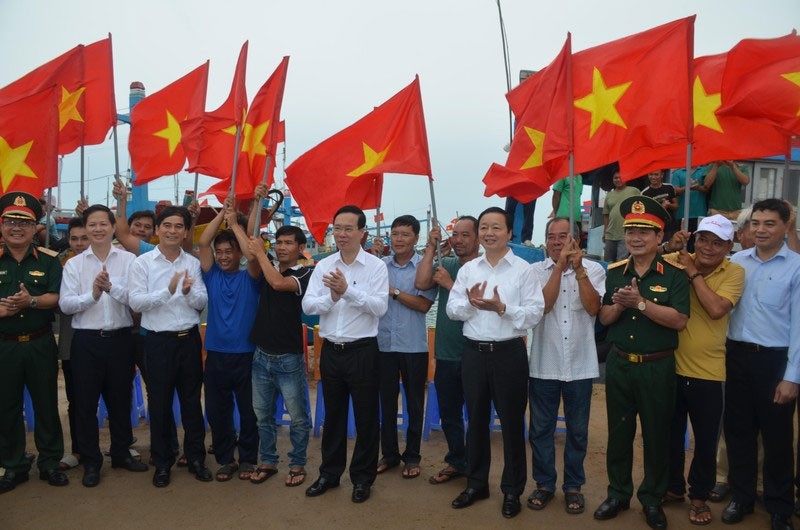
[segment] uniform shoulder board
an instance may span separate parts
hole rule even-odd
[[[666,263],[672,266],[681,270],[685,270],[685,266],[684,266],[678,262],[675,258],[671,257],[664,257],[663,259],[665,263]]]
[[[59,253],[53,250],[40,246],[38,248],[37,246],[37,251],[45,254],[52,257],[58,257]]]
[[[628,259],[625,259],[608,265],[607,268],[609,270],[622,266],[628,263]]]

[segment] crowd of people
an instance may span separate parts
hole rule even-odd
[[[245,218],[228,199],[194,246],[192,209],[167,205],[158,214],[138,212],[127,218],[125,188],[116,184],[117,210],[83,203],[68,228],[69,250],[60,256],[33,243],[43,206],[29,194],[14,192],[0,197],[0,404],[0,494],[28,480],[33,461],[26,456],[22,409],[24,384],[34,402],[38,476],[53,486],[67,486],[67,455],[79,456],[83,487],[99,486],[104,458],[99,446],[97,403],[102,395],[109,417],[111,466],[141,473],[153,468],[153,486],[168,486],[173,466],[184,466],[200,481],[247,480],[258,485],[280,472],[275,413],[280,395],[291,417],[286,487],[305,483],[310,421],[301,314],[319,315],[321,394],[326,408],[319,473],[304,495],[315,498],[338,486],[347,466],[348,413],[351,405],[357,433],[349,467],[353,503],[365,503],[378,476],[400,466],[403,479],[421,476],[421,441],[428,362],[426,316],[436,298],[435,373],[436,400],[447,445],[443,468],[427,480],[434,486],[466,477],[464,489],[451,503],[460,510],[490,496],[490,418],[494,407],[501,422],[504,466],[501,477],[502,515],[508,519],[520,513],[528,476],[525,417],[530,406],[533,488],[525,503],[532,510],[543,510],[555,499],[558,482],[554,438],[562,400],[566,429],[561,485],[566,513],[583,514],[592,383],[599,373],[594,321],[607,328],[606,393],[608,491],[593,518],[606,521],[631,507],[633,446],[639,422],[644,443],[644,477],[636,492],[650,528],[667,528],[663,502],[685,502],[688,488],[690,522],[701,526],[712,522],[708,502],[725,497],[715,476],[726,465],[725,485],[733,494],[721,517],[726,524],[742,522],[760,498],[775,530],[791,528],[794,506],[793,423],[800,379],[800,257],[791,205],[776,199],[761,200],[743,213],[718,186],[741,186],[748,177],[732,163],[718,163],[702,173],[673,175],[673,186],[654,173],[642,194],[616,177],[606,200],[605,231],[608,268],[585,257],[568,213],[556,208],[545,228],[547,259],[530,265],[508,247],[513,233],[510,216],[497,206],[456,220],[449,238],[433,227],[422,255],[416,251],[421,228],[414,216],[400,215],[390,224],[390,255],[364,249],[366,217],[357,206],[344,206],[334,215],[332,232],[338,250],[310,268],[300,264],[306,240],[301,229],[284,225],[275,234],[273,263],[254,234],[258,205]],[[131,453],[131,385],[137,365],[146,384],[150,417],[150,462],[142,462]],[[686,185],[712,193],[708,212],[689,204],[690,231],[673,220]],[[65,455],[57,392],[59,355],[67,391],[71,449]],[[402,453],[397,432],[397,407],[402,384],[409,424]],[[218,470],[207,468],[201,390]],[[691,421],[696,449],[686,477],[684,443],[687,419]],[[184,434],[181,451],[171,405],[177,394]],[[757,496],[758,437],[763,441],[763,494]],[[56,311],[61,312],[58,345],[51,326]],[[205,343],[199,334],[200,314],[207,308]],[[718,439],[724,430],[727,452],[718,458]],[[736,236],[743,249],[730,257]],[[256,189],[256,206],[267,190]]]

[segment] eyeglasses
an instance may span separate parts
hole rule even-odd
[[[24,219],[8,218],[2,218],[2,224],[6,226],[11,227],[30,228],[34,226],[36,222],[29,220]]]
[[[354,233],[355,232],[360,229],[357,228],[352,226],[342,226],[334,225],[333,230],[334,233],[338,233],[339,234],[344,233],[349,235]]]

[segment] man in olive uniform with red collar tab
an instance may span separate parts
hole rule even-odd
[[[37,219],[42,217],[41,206],[37,198],[25,192],[11,192],[0,197],[0,213],[3,244],[0,248],[0,466],[6,469],[0,480],[0,493],[6,493],[27,480],[31,464],[25,457],[25,433],[23,423],[23,385],[27,387],[31,395],[35,416],[35,441],[39,454],[38,461],[39,477],[54,486],[68,485],[67,476],[57,467],[64,450],[63,437],[58,410],[57,379],[57,348],[52,329],[54,310],[58,303],[62,269],[56,253],[32,244]]]
[[[606,376],[606,394],[608,425],[607,470],[609,480],[608,497],[595,512],[594,517],[600,520],[610,519],[629,507],[633,491],[632,473],[633,447],[638,413],[641,422],[644,445],[644,477],[636,495],[644,508],[647,523],[651,528],[664,529],[667,525],[666,516],[660,506],[668,485],[668,455],[671,418],[674,412],[675,386],[675,361],[673,353],[678,343],[678,332],[684,328],[688,320],[690,297],[688,280],[679,264],[664,260],[657,252],[670,216],[660,204],[646,196],[633,196],[620,203],[620,213],[624,216],[625,240],[631,258],[608,266],[606,290],[599,316],[600,322],[609,327],[607,340],[613,345],[607,359]]]

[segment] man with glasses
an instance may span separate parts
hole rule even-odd
[[[58,410],[57,373],[57,348],[52,329],[54,310],[58,303],[62,269],[55,253],[32,245],[36,222],[42,215],[41,205],[35,196],[22,192],[11,192],[0,198],[3,245],[0,249],[0,466],[6,469],[0,480],[0,493],[6,493],[28,480],[31,463],[25,457],[25,435],[22,413],[24,384],[30,392],[35,412],[35,440],[39,455],[37,464],[40,478],[55,486],[66,486],[69,478],[58,468],[64,450],[63,437]]]

